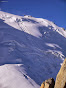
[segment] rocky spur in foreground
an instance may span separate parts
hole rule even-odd
[[[42,83],[40,88],[66,88],[66,59],[65,59],[61,67],[59,72],[58,73],[56,79],[56,83],[53,78],[51,78],[47,80],[44,80],[46,81]]]

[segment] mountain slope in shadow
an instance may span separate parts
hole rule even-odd
[[[61,65],[60,65],[63,61],[66,55],[66,50],[65,46],[66,42],[66,38],[61,35],[57,32],[49,29],[49,28],[45,26],[40,26],[40,24],[37,28],[42,35],[38,38],[34,36],[23,31],[17,29],[13,27],[8,25],[9,24],[4,23],[4,20],[0,19],[0,63],[1,67],[2,65],[6,66],[6,64],[9,64],[8,67],[11,63],[13,65],[17,64],[17,65],[18,67],[16,68],[18,72],[20,72],[25,78],[26,79],[28,80],[28,75],[36,84],[40,85],[44,80],[49,78],[52,77],[55,79],[56,76],[58,71],[59,71],[59,69]],[[19,66],[18,65],[19,63],[21,65]],[[37,85],[36,88],[38,88]],[[34,20],[33,23],[34,25]],[[31,21],[30,19],[29,21]],[[52,29],[52,26],[51,27]]]

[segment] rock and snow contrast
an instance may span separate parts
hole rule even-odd
[[[60,68],[63,61],[66,56],[66,31],[62,29],[64,28],[59,27],[52,22],[45,19],[40,18],[36,18],[29,16],[19,16],[15,15],[0,11],[0,88],[40,88],[40,84],[45,80],[52,77],[55,79],[56,79],[56,76]]]

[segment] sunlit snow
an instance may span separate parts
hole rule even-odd
[[[45,19],[32,17],[30,16],[19,16],[15,15],[0,11],[0,88],[40,88],[40,84],[45,80],[51,77],[53,77],[55,79],[58,72],[62,63],[66,56],[66,31],[63,30],[63,28],[59,27],[52,22]]]

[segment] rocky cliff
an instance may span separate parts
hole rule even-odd
[[[60,70],[57,75],[55,85],[54,87],[54,80],[55,79],[51,78],[47,80],[44,80],[46,81],[42,83],[40,88],[66,88],[66,59],[65,59],[60,69]]]

